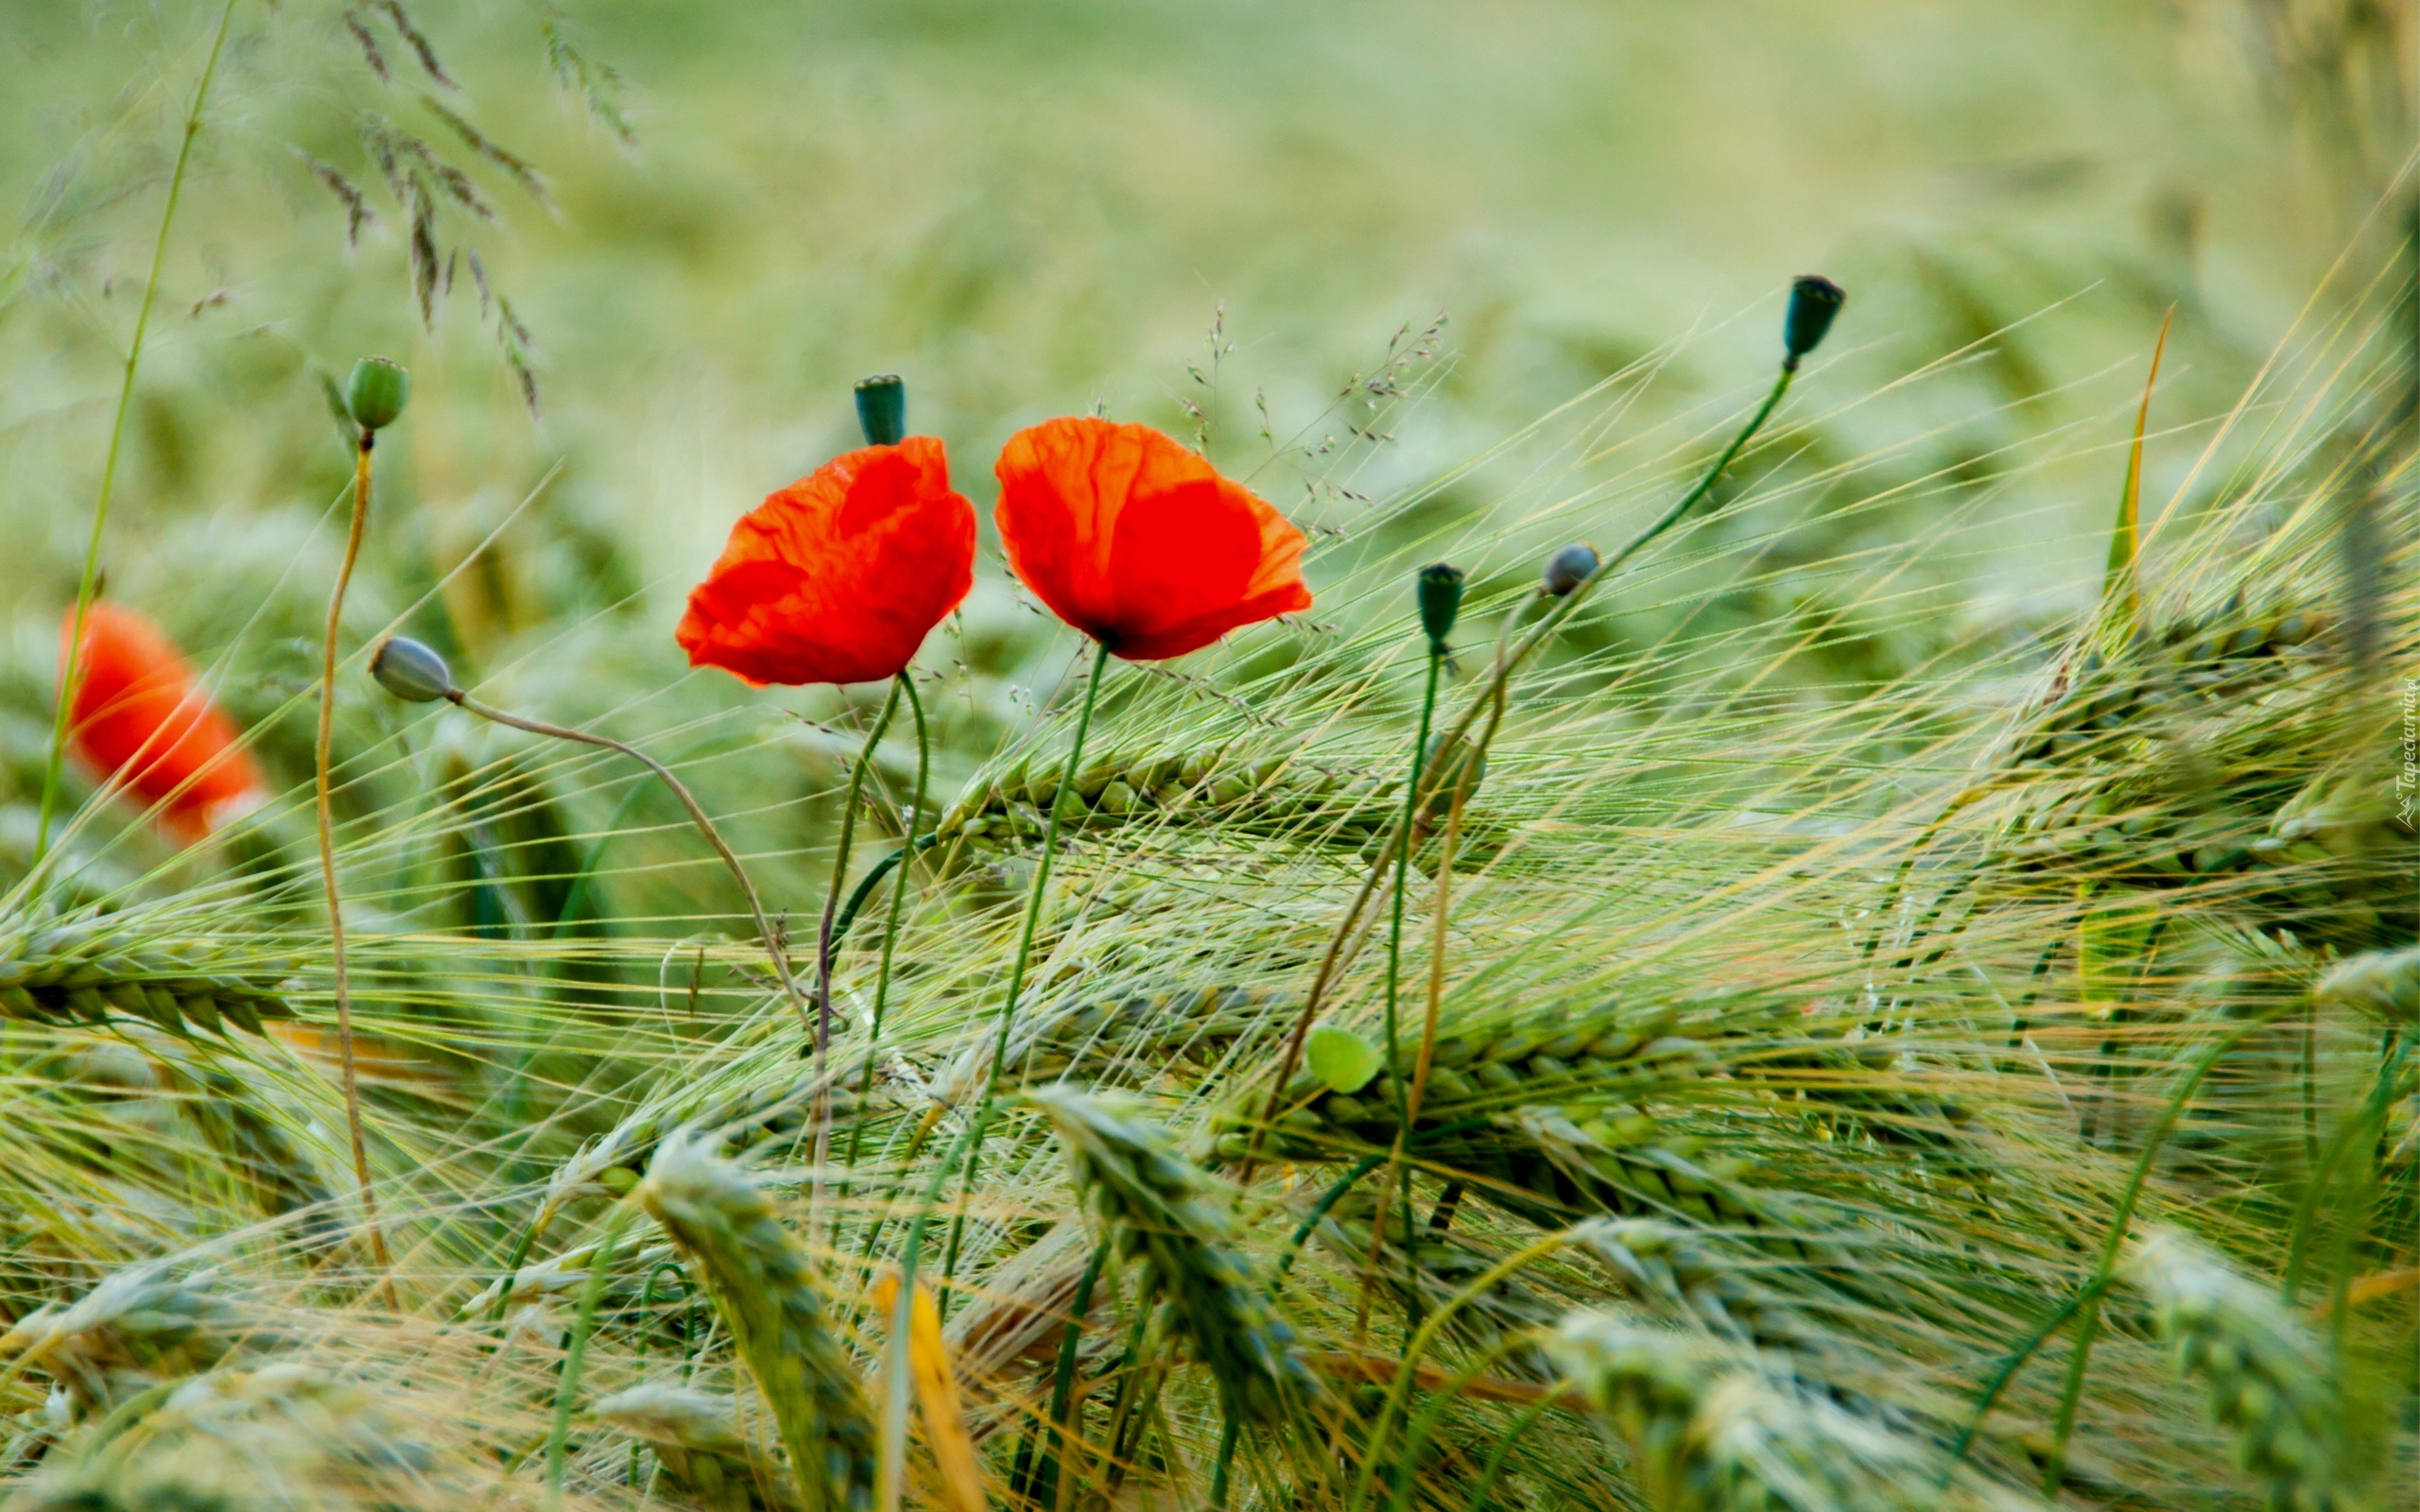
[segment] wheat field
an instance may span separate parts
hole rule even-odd
[[[2404,9],[2363,5],[1976,8],[1973,37],[1934,35],[1909,6],[1768,8],[1758,42],[1715,19],[1541,3],[1376,37],[1373,12],[902,9],[209,3],[0,17],[13,122],[0,167],[25,206],[0,270],[0,513],[13,527],[0,706],[0,1493],[10,1512],[436,1508],[1494,1509],[2399,1508],[2420,1498],[2420,265]],[[682,662],[672,622],[734,517],[855,440],[847,384],[889,366],[988,521],[991,460],[1013,428],[1062,412],[1150,421],[1295,520],[1315,605],[1170,662],[1095,658],[983,541],[974,589],[899,685],[761,689]],[[208,821],[106,762],[62,696],[61,614],[135,606],[182,644],[257,783]],[[2069,60],[2078,139],[2174,142],[2166,178],[1997,156],[1989,126],[1896,80],[1990,54]],[[1601,109],[1632,125],[1778,92],[1656,160],[1693,208],[1575,273],[1634,189],[1591,153],[1594,46],[1690,81]],[[2009,197],[1968,230],[1863,233],[1891,195],[1941,198],[1908,142],[1955,120]],[[1779,153],[1850,58],[1880,79],[1804,151],[1883,144],[1819,184]],[[1801,245],[1849,288],[1837,327],[1774,385]],[[1339,103],[1383,136],[1392,180],[1320,134]],[[1531,81],[1537,116],[1431,121],[1458,87],[1502,105]],[[1456,255],[1486,267],[1461,309],[1409,304]],[[1459,619],[1424,635],[1423,565],[1459,567]],[[410,370],[366,421],[359,356]],[[2119,195],[2151,216],[2148,246],[2110,239]],[[760,150],[810,188],[743,179]]]

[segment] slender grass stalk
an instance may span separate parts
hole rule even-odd
[[[375,431],[366,427],[360,431],[347,542],[326,615],[315,743],[315,811],[316,832],[331,943],[331,961],[338,1030],[341,1085],[352,1157],[372,1254],[391,1297],[392,1262],[378,1219],[361,1113],[345,933],[333,834],[333,724],[342,609],[365,534],[372,486]]]
[[[2054,1499],[2064,1479],[2066,1446],[2072,1432],[2098,1326],[2100,1295],[2109,1284],[2145,1182],[2162,1146],[2206,1074],[2225,1053],[2247,1035],[2273,1021],[2265,1017],[2238,1027],[2221,1038],[2198,1058],[2167,1102],[2122,1194],[2099,1263],[2080,1304],[2077,1336],[2044,1468],[2043,1495]]]
[[[813,1034],[814,1021],[804,995],[801,992],[781,938],[765,911],[761,899],[740,860],[688,787],[663,764],[635,747],[609,737],[513,714],[479,701],[458,688],[446,688],[441,696],[483,719],[533,734],[613,750],[644,765],[661,781],[682,805],[695,827],[715,850],[741,891],[784,990],[806,1033]]]
[[[908,882],[904,868],[892,892],[887,916],[861,1076],[849,1142],[842,1160],[845,1167],[853,1170],[859,1151],[883,1024],[899,926]],[[898,684],[909,703],[916,731],[917,775],[902,845],[871,871],[869,881],[909,858],[918,844],[912,833],[925,807],[929,771],[929,739],[925,709],[908,674],[903,671]],[[827,936],[826,953],[837,950],[840,936],[837,929]],[[863,884],[847,911],[852,918],[863,893]]]
[[[970,1197],[977,1181],[983,1141],[995,1113],[998,1084],[1046,891],[1064,809],[1075,800],[1074,792],[1087,733],[1110,655],[1107,643],[1097,643],[1084,696],[1050,813],[998,1022],[982,1101],[963,1141],[966,1166],[961,1191]],[[946,1309],[948,1283],[954,1280],[967,1216],[962,1206],[952,1226],[943,1266],[943,1293],[938,1300]],[[946,1156],[916,1222],[922,1226],[956,1161]],[[902,1284],[912,1284],[913,1273],[908,1271]]]
[[[612,1276],[623,1231],[635,1209],[627,1199],[614,1205],[593,1256],[561,1369],[546,1448],[546,1498],[549,1508],[562,1505],[567,1443],[589,1340],[594,1331],[597,1309]]]
[[[1416,1378],[1418,1363],[1446,1323],[1472,1300],[1488,1293],[1496,1283],[1573,1241],[1571,1232],[1560,1231],[1543,1236],[1489,1267],[1447,1300],[1413,1332],[1365,1449],[1361,1471],[1346,1506],[1346,1512],[1359,1512],[1369,1500],[1382,1458],[1381,1450],[1396,1418],[1405,1413],[1409,1392]]]
[[[206,104],[216,77],[237,0],[225,0],[186,117],[167,190],[150,265],[123,366],[121,387],[97,489],[88,543],[80,572],[76,604],[44,763],[33,857],[36,867],[45,858],[56,807],[70,717],[78,685],[85,622],[97,590],[99,560],[129,412],[173,226]]]

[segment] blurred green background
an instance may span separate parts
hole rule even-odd
[[[2133,407],[2164,311],[2177,310],[2145,495],[2157,502],[2188,478],[2208,431],[2269,354],[2383,276],[2399,224],[2366,224],[2404,150],[2406,24],[2356,0],[1411,1],[1105,0],[361,5],[238,0],[166,258],[103,555],[111,592],[153,613],[213,664],[282,780],[302,780],[313,650],[347,463],[316,376],[374,352],[411,365],[417,399],[383,458],[372,554],[348,621],[361,644],[404,611],[497,696],[560,717],[614,715],[623,732],[772,752],[716,768],[725,802],[773,816],[764,845],[809,844],[844,735],[814,728],[847,707],[825,690],[775,697],[683,668],[668,635],[683,595],[746,507],[854,439],[849,384],[881,369],[908,378],[912,426],[948,439],[963,489],[989,513],[988,457],[1016,425],[1095,404],[1195,440],[1319,534],[1322,610],[1361,623],[1409,607],[1359,595],[1440,541],[1500,582],[1562,536],[1615,540],[1662,501],[1769,376],[1789,276],[1824,270],[1852,289],[1847,316],[1792,403],[1797,422],[1658,588],[1608,609],[1584,648],[1616,650],[1864,603],[1837,563],[1924,535],[1941,548],[1894,563],[1887,610],[1794,674],[1812,689],[1898,675],[1956,644],[2023,636],[2091,591]],[[0,5],[0,198],[19,207],[0,280],[0,587],[14,633],[5,704],[17,820],[162,202],[217,5]],[[1071,647],[1009,588],[986,525],[984,588],[927,663],[954,679],[942,789],[1011,731]],[[388,747],[403,720],[360,686],[347,690],[347,745],[410,758],[353,795],[366,816],[426,782],[429,743]],[[429,197],[428,318],[414,298],[412,174]],[[364,196],[354,242],[338,183]]]

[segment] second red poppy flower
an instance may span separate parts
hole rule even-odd
[[[1063,619],[1128,661],[1166,660],[1208,644],[1229,630],[1312,606],[1299,567],[1305,539],[1267,503],[1217,472],[1208,461],[1156,429],[1087,417],[1062,417],[1012,436],[995,465],[1002,489],[994,518],[1015,574]]]

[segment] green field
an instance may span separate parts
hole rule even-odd
[[[2360,0],[1226,3],[310,0],[0,5],[0,1506],[78,1512],[456,1507],[1508,1509],[2394,1508],[2420,1483],[2420,851],[2414,833],[2420,343],[2411,8]],[[853,386],[892,372],[981,522],[971,593],[895,684],[758,688],[684,658],[673,627],[742,513],[863,440]],[[1011,566],[991,513],[1011,437],[1069,414],[1154,425],[1301,527],[1311,606],[1172,660],[1102,660]],[[62,620],[155,622],[233,741],[218,809],[144,772],[180,736],[86,655],[62,713]],[[1819,272],[1848,302],[1766,418],[1795,276]],[[460,687],[423,704],[371,659],[398,634],[441,653]],[[1442,559],[1467,575],[1447,657],[1422,636],[1413,574]],[[409,403],[366,445],[358,359],[407,369]],[[1540,573],[1573,541],[1610,565],[1564,597]],[[1207,514],[1150,571],[1209,573]]]

